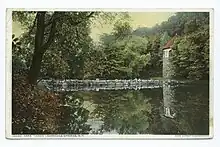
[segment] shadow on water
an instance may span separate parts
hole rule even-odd
[[[72,133],[108,134],[171,134],[194,135],[209,135],[209,84],[202,82],[198,82],[196,83],[192,83],[176,87],[163,86],[163,88],[146,89],[136,90],[127,90],[89,91],[69,92],[73,100],[80,99],[82,102],[78,109],[80,108],[80,112],[78,117],[71,121],[73,123],[83,117],[83,121],[79,121],[78,122],[78,129],[75,133],[73,128]],[[83,126],[84,130],[80,129],[80,126]],[[71,112],[76,114],[75,109]],[[83,124],[79,123],[83,122]]]

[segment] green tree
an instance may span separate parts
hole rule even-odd
[[[64,27],[65,23],[69,25],[73,25],[70,27],[74,27],[84,22],[89,20],[89,18],[93,16],[95,12],[80,12],[82,13],[74,12],[52,12],[38,11],[40,12],[36,12],[35,17],[33,24],[33,28],[36,27],[36,31],[34,37],[35,37],[34,42],[34,51],[33,56],[30,67],[29,76],[29,81],[31,84],[35,84],[39,75],[43,58],[45,52],[49,49],[51,45],[55,40],[58,31],[56,26],[60,24],[61,22]],[[18,17],[20,22],[25,18],[22,17]],[[20,15],[20,11],[18,14],[15,11],[14,15]]]
[[[206,31],[202,30],[201,31],[195,32],[183,37],[179,37],[176,41],[175,45],[174,50],[172,53],[172,59],[171,59],[174,66],[176,76],[191,79],[208,79],[209,75],[209,32],[207,29]]]

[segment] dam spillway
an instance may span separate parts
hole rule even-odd
[[[141,89],[159,88],[163,87],[164,82],[165,83],[169,83],[171,86],[172,84],[173,83],[181,83],[181,82],[173,80],[165,80],[167,81],[159,80],[148,80],[140,79],[120,80],[116,80],[118,79],[112,80],[98,80],[100,79],[92,80],[81,80],[67,79],[65,80],[43,80],[38,83],[38,85],[44,85],[48,90],[53,91],[59,92],[66,91],[90,91],[109,90],[113,90],[132,89],[137,90]]]

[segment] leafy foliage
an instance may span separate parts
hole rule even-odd
[[[93,71],[94,77],[103,78],[129,78],[144,77],[149,77],[149,73],[144,76],[144,72],[148,71],[149,68],[153,66],[152,70],[160,70],[161,64],[155,64],[154,60],[158,60],[162,61],[162,57],[158,54],[160,46],[160,40],[155,41],[155,37],[144,37],[136,36],[131,34],[131,29],[127,22],[123,23],[121,22],[116,24],[114,30],[111,34],[105,34],[101,36],[101,41],[99,45],[93,51],[93,55],[92,53],[90,57],[91,59],[86,63],[89,64],[88,68],[92,66],[92,69],[88,71]],[[86,75],[90,75],[87,72]]]
[[[84,108],[83,107],[83,102],[84,102],[83,98],[78,95],[70,93],[65,93],[67,94],[63,95],[65,99],[64,100],[64,105],[62,105],[62,115],[60,123],[60,133],[67,134],[88,134],[91,129],[90,130],[90,125],[86,124],[87,121],[89,116],[89,111]]]
[[[182,77],[190,79],[208,79],[209,75],[209,29],[208,24],[203,25],[199,26],[197,23],[196,27],[193,32],[189,32],[189,28],[193,27],[195,25],[193,22],[193,26],[192,26],[188,24],[187,31],[188,33],[183,36],[178,37],[176,40],[173,53],[172,54],[172,59],[171,59],[174,66],[176,76],[178,77]],[[197,17],[194,21],[198,22]]]
[[[53,134],[57,134],[58,132],[57,131],[59,127],[59,121],[61,113],[61,110],[59,106],[61,104],[60,97],[57,96],[52,93],[44,91],[35,87],[30,87],[32,86],[28,84],[26,77],[23,76],[19,74],[13,74],[13,83],[12,90],[13,88],[12,95],[13,99],[12,100],[12,134],[46,134],[50,133]]]

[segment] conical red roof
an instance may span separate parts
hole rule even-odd
[[[174,43],[175,36],[167,42],[163,48],[164,49],[166,49],[171,48]]]

